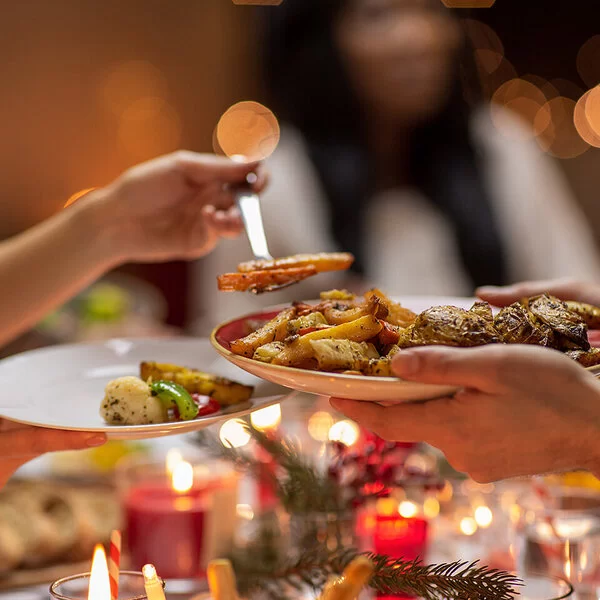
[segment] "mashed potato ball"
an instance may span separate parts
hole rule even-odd
[[[167,421],[167,409],[157,397],[151,395],[150,387],[135,375],[116,379],[108,383],[105,390],[105,396],[101,405],[100,414],[107,423],[117,425],[133,425],[159,423]]]

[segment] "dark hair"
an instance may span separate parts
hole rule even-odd
[[[361,110],[347,78],[334,44],[332,32],[333,23],[348,0],[286,0],[276,9],[264,9],[266,23],[265,50],[265,76],[269,99],[281,119],[297,128],[303,135],[327,196],[332,233],[340,249],[351,251],[356,255],[355,271],[364,272],[364,213],[368,208],[368,199],[373,191],[372,170],[361,126]],[[443,109],[412,133],[409,164],[411,180],[445,215],[453,226],[464,265],[474,285],[505,283],[506,278],[503,246],[482,176],[481,159],[472,142],[469,127],[470,110],[461,89],[461,75],[471,78],[470,89],[475,89],[477,77],[472,54],[465,51],[456,66],[455,84]]]

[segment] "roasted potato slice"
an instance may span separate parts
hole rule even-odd
[[[402,306],[398,303],[393,301],[379,289],[372,289],[365,294],[365,300],[369,301],[375,297],[377,297],[388,310],[388,314],[386,319],[390,324],[402,327],[407,327],[413,323],[418,315],[412,311]]]
[[[145,382],[149,379],[169,381],[182,385],[188,392],[213,397],[220,405],[227,406],[237,404],[249,400],[253,393],[254,387],[241,384],[222,377],[176,365],[164,363],[148,362],[141,362],[140,367],[140,376]]]
[[[273,364],[291,366],[295,366],[302,363],[307,360],[314,357],[314,352],[311,345],[311,341],[326,339],[348,340],[358,342],[364,342],[376,336],[382,330],[382,324],[372,315],[366,315],[351,322],[321,330],[318,330],[299,337],[287,344],[282,352],[273,360]]]
[[[320,300],[341,300],[350,301],[354,300],[356,296],[352,293],[344,289],[344,290],[333,289],[326,291],[320,293]]]
[[[567,301],[566,304],[569,310],[579,315],[585,322],[590,329],[600,329],[600,308],[593,305],[581,302]]]
[[[316,311],[300,317],[296,319],[293,319],[288,322],[287,330],[289,335],[297,335],[302,329],[317,328],[322,325],[329,325],[324,315],[320,312]]]
[[[379,319],[385,319],[388,314],[388,308],[378,297],[374,296],[358,306],[347,305],[342,302],[333,302],[329,305],[324,307],[323,313],[329,324],[337,325],[353,321],[365,315],[371,314]]]
[[[230,349],[233,353],[251,358],[259,347],[263,346],[268,343],[276,341],[283,341],[288,335],[287,330],[288,322],[296,316],[296,309],[292,307],[284,310],[262,327],[254,332],[243,338],[234,341],[230,343]]]
[[[271,260],[254,260],[238,264],[238,271],[242,273],[247,273],[262,270],[274,270],[296,268],[300,268],[311,266],[315,268],[317,272],[336,271],[348,269],[354,261],[354,256],[349,253],[318,253],[314,254],[302,254]]]
[[[373,345],[365,342],[356,342],[345,339],[322,339],[310,341],[313,353],[318,363],[318,368],[325,371],[340,370],[361,370],[366,367],[371,359],[380,357]]]
[[[600,364],[600,348],[592,348],[588,351],[582,350],[573,350],[565,352],[565,354],[586,368],[598,365]]]
[[[253,356],[254,359],[260,361],[260,362],[271,363],[276,356],[284,349],[284,342],[270,342],[256,349]]]
[[[221,291],[232,292],[243,292],[250,291],[255,293],[259,293],[273,291],[300,281],[316,274],[317,270],[312,264],[295,268],[266,270],[259,270],[247,272],[235,273],[227,273],[218,276],[218,288]]]

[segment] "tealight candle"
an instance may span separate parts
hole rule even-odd
[[[111,600],[111,591],[108,566],[105,552],[102,546],[98,545],[95,550],[90,573],[84,573],[60,579],[50,585],[50,597],[57,600],[80,600],[85,597],[89,600]],[[123,571],[119,573],[120,587],[118,600],[149,600],[144,589],[144,579],[142,573],[138,572]]]

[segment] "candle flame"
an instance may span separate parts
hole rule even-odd
[[[88,600],[110,600],[111,596],[109,575],[107,561],[105,551],[102,545],[98,544],[95,548],[93,558],[90,576],[88,595]]]
[[[179,493],[183,493],[187,492],[192,488],[194,477],[193,468],[191,464],[182,460],[174,466],[171,477],[173,491],[174,490]]]
[[[157,575],[156,568],[151,564],[147,564],[143,566],[142,571],[145,581],[146,582],[152,582],[157,579]]]

